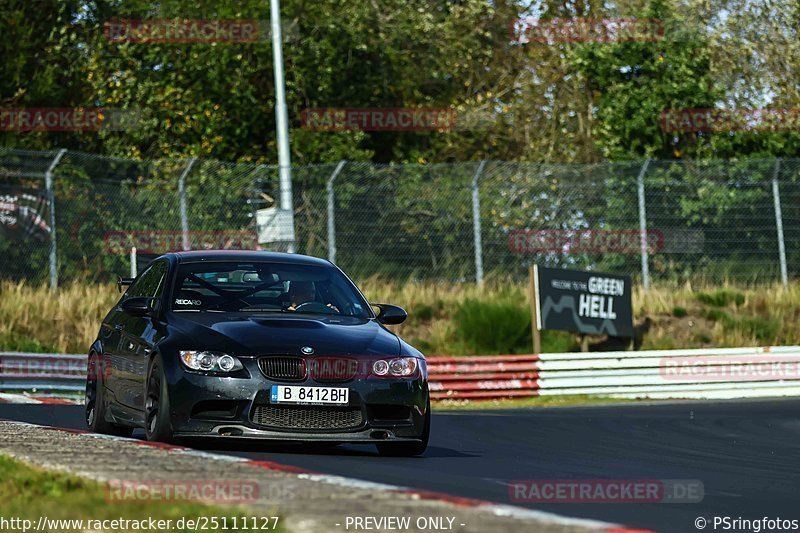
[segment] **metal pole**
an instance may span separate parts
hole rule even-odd
[[[533,353],[538,356],[541,352],[541,319],[539,311],[538,282],[538,265],[529,266],[529,280],[531,303],[532,325],[531,323],[532,333]]]
[[[197,159],[197,157],[192,157],[187,165],[179,177],[178,188],[180,209],[180,213],[182,233],[182,246],[183,250],[190,250],[190,244],[188,218],[188,212],[186,198],[185,184],[186,178],[191,170]]]
[[[328,258],[330,262],[335,263],[336,259],[335,223],[335,204],[334,181],[346,164],[346,160],[341,160],[337,165],[331,176],[329,178],[326,185],[327,197],[327,226],[328,248]]]
[[[132,246],[130,253],[130,278],[136,278],[138,273],[137,256],[137,248]]]
[[[56,227],[55,198],[53,179],[53,171],[67,151],[66,149],[61,149],[54,158],[47,170],[45,174],[45,188],[46,188],[50,205],[49,213],[50,235],[49,265],[50,275],[50,287],[52,291],[56,290],[58,285],[57,268],[57,250]]]
[[[773,174],[772,186],[778,242],[782,284],[788,290],[788,274],[782,214],[778,180],[780,169],[780,158],[777,158]]]
[[[480,205],[479,192],[479,179],[484,169],[486,161],[481,160],[475,173],[472,180],[472,201],[473,223],[474,255],[476,278],[477,285],[482,285],[484,280],[481,231]]]
[[[288,243],[287,252],[294,253],[296,248],[294,226],[294,220],[292,190],[291,161],[289,146],[287,108],[285,98],[285,88],[283,63],[281,26],[279,0],[270,0],[271,29],[273,50],[273,61],[275,85],[275,106],[278,154],[280,185],[280,208],[286,211],[291,228],[292,240]]]
[[[643,284],[645,290],[649,289],[650,284],[649,263],[649,257],[647,237],[646,207],[645,200],[645,194],[644,177],[649,166],[651,158],[647,158],[642,167],[637,178],[638,190],[639,217],[640,227],[641,260]]]

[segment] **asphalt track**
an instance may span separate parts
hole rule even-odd
[[[300,466],[310,470],[500,502],[509,503],[508,482],[522,479],[691,479],[703,482],[705,493],[702,503],[680,504],[534,504],[525,506],[569,516],[591,518],[661,531],[695,531],[695,519],[702,516],[710,521],[705,530],[713,532],[712,517],[800,519],[797,497],[800,490],[800,399],[772,399],[764,400],[630,404],[561,408],[442,412],[434,414],[431,445],[421,458],[380,458],[371,446],[343,446],[328,452],[286,445],[197,443],[201,449]],[[82,406],[0,404],[0,418],[83,430]]]

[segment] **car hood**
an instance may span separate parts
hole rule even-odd
[[[301,347],[311,347],[316,355],[373,355],[377,356],[400,355],[400,342],[397,336],[387,330],[375,320],[325,315],[311,315],[300,317],[278,316],[235,316],[212,313],[172,313],[169,322],[184,337],[178,344],[185,345],[185,349],[205,349],[232,352],[236,355],[247,356],[286,354],[301,355]]]

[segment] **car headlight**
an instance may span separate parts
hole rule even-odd
[[[208,372],[232,372],[243,368],[241,361],[234,357],[225,353],[209,351],[179,351],[181,362],[188,368],[192,370]]]
[[[373,362],[372,369],[373,374],[380,377],[412,377],[417,374],[418,364],[417,359],[413,357],[400,357],[387,360],[378,360]]]

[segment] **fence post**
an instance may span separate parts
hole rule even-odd
[[[473,222],[474,256],[475,263],[476,281],[478,285],[482,285],[484,280],[481,231],[480,205],[479,192],[479,179],[483,172],[486,161],[481,160],[475,173],[472,180],[472,206]]]
[[[649,289],[650,284],[649,263],[646,214],[645,193],[644,177],[650,164],[651,158],[647,157],[641,169],[637,178],[639,215],[640,231],[641,262],[643,285],[645,290]]]
[[[138,274],[137,255],[137,247],[132,247],[130,251],[130,278],[136,278]]]
[[[328,260],[334,264],[336,260],[335,222],[335,205],[334,182],[335,180],[346,164],[346,160],[340,160],[335,169],[327,181],[326,185],[327,197],[327,230],[328,252]]]
[[[190,248],[189,228],[185,186],[186,177],[191,170],[197,159],[197,157],[192,157],[179,177],[178,186],[182,235],[182,246],[183,250],[189,250]]]
[[[785,242],[782,215],[779,187],[780,158],[777,158],[773,173],[772,186],[777,233],[780,265],[781,271],[781,278],[784,288],[788,290],[788,272],[785,246]]]
[[[45,185],[50,205],[49,213],[50,235],[49,265],[50,283],[50,290],[55,291],[58,285],[57,266],[57,250],[56,227],[55,198],[53,179],[53,171],[67,151],[66,149],[61,149],[56,155],[50,164],[45,174]]]

